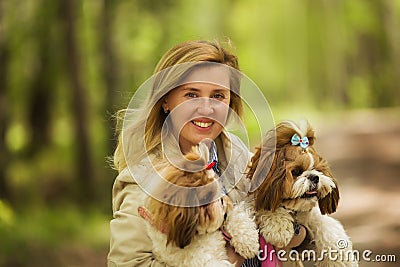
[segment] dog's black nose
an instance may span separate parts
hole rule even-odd
[[[315,184],[317,184],[319,181],[319,176],[314,174],[310,174],[308,178],[309,180]]]

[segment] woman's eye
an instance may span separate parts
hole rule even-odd
[[[192,98],[193,98],[197,96],[195,93],[190,93],[190,92],[185,95],[186,96]]]
[[[219,99],[223,99],[226,97],[222,94],[216,94],[211,97],[213,98]]]

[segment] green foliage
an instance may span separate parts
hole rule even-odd
[[[2,200],[0,198],[0,224],[6,226],[8,225],[9,226],[13,224],[15,219],[15,215],[14,212],[10,206]]]
[[[117,110],[125,108],[136,89],[151,75],[159,59],[173,44],[190,39],[202,39],[232,42],[243,72],[256,83],[270,104],[276,121],[284,119],[314,118],[318,112],[332,113],[345,110],[400,106],[400,1],[380,0],[373,1],[353,0],[318,1],[312,0],[252,0],[248,1],[230,0],[215,1],[157,0],[145,1],[39,0],[35,1],[0,1],[0,197],[8,202],[0,201],[0,261],[22,247],[27,251],[35,251],[36,242],[45,249],[81,242],[88,246],[106,246],[106,217],[99,212],[88,213],[83,211],[94,206],[102,212],[111,210],[111,186],[116,173],[109,168],[106,159],[115,150],[114,122],[111,118]],[[258,144],[260,138],[257,121],[248,111],[245,120],[251,148]],[[84,103],[82,115],[75,112],[80,103]],[[69,32],[71,24],[76,26]]]
[[[58,262],[57,258],[63,255],[58,255],[62,250],[75,246],[83,248],[88,247],[97,250],[108,246],[109,238],[109,222],[107,216],[95,210],[84,211],[72,206],[61,206],[52,209],[42,206],[31,207],[28,209],[15,213],[1,201],[0,204],[0,234],[1,238],[0,247],[0,266],[10,266],[5,263],[16,262],[22,266],[32,266],[32,258],[36,260],[40,263],[50,266],[52,261]],[[55,259],[47,259],[45,254],[42,259],[39,255],[30,255],[33,251],[38,250],[44,252]],[[69,259],[63,259],[64,263]]]

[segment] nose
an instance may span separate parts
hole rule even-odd
[[[202,98],[201,99],[201,100],[197,109],[198,109],[198,112],[202,115],[209,115],[213,113],[214,111],[210,98],[206,97]]]
[[[319,176],[314,174],[310,174],[312,175],[309,175],[308,179],[315,184],[317,184],[319,181]]]

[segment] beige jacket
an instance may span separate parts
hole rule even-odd
[[[137,212],[139,206],[143,206],[148,196],[135,181],[132,176],[136,173],[145,173],[149,161],[145,162],[141,162],[138,166],[124,169],[117,177],[114,184],[112,194],[113,214],[113,218],[110,223],[110,250],[108,256],[108,267],[156,266],[166,266],[165,264],[155,260],[152,254],[152,243],[147,234],[146,229],[145,221]],[[251,156],[249,151],[239,138],[231,134],[222,133],[216,141],[218,154],[219,166],[221,171],[229,171],[230,177],[235,177],[230,181],[222,181],[227,185],[227,188],[234,188],[227,194],[235,201],[239,201],[246,198],[249,187],[249,181],[244,175],[246,168]],[[229,169],[226,168],[229,161]]]

